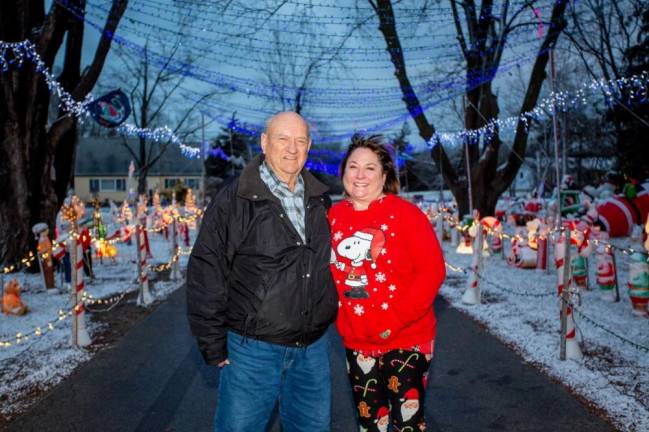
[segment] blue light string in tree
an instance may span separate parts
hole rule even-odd
[[[183,73],[188,76],[220,87],[251,96],[256,96],[268,99],[276,99],[275,93],[267,90],[267,86],[252,80],[244,80],[237,77],[208,70],[183,62],[175,61],[172,69],[179,73]],[[361,89],[357,90],[345,88],[339,89],[310,87],[306,92],[305,97],[312,97],[311,102],[316,103],[313,99],[319,93],[328,94],[332,93],[337,96],[348,95],[370,97],[373,101],[380,102],[376,95],[385,92],[393,92],[390,101],[400,100],[405,96],[394,89]],[[119,44],[136,52],[144,53],[143,47],[121,36],[113,35],[113,40]],[[64,5],[70,3],[66,0],[57,0],[59,4],[66,8],[73,14],[87,23],[101,33],[102,27],[84,17],[82,13]],[[165,65],[169,63],[168,58],[153,51],[148,50],[156,64]],[[436,86],[426,82],[422,88],[414,88],[419,93],[436,91]],[[328,100],[330,106],[336,106],[340,104],[340,99]],[[283,90],[292,92],[298,89],[288,87]],[[359,105],[365,105],[368,101],[358,102]],[[494,76],[494,72],[489,72],[490,76]],[[321,106],[327,106],[323,102]],[[486,51],[483,55],[489,54]],[[182,71],[190,71],[185,73]]]

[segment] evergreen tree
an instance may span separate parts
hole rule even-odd
[[[205,168],[206,176],[211,177],[227,178],[238,174],[246,163],[251,157],[253,152],[252,150],[256,143],[256,137],[239,132],[237,128],[237,121],[234,115],[228,126],[222,128],[220,133],[216,136],[210,144],[210,148],[205,163]]]

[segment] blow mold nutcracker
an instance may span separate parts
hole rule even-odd
[[[41,272],[43,277],[45,288],[48,293],[56,293],[54,276],[53,251],[52,244],[49,238],[49,229],[47,224],[42,222],[34,225],[31,231],[34,233],[37,243],[38,258]]]

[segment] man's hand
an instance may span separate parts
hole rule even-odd
[[[220,368],[222,368],[226,365],[229,365],[230,363],[228,359],[227,359],[223,361],[218,364],[219,369]]]

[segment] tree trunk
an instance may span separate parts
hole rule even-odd
[[[141,167],[138,176],[138,195],[145,194],[147,194],[147,184],[148,168],[145,167]]]
[[[74,155],[76,144],[76,120],[59,111],[57,120],[48,128],[48,118],[50,106],[50,93],[41,74],[27,58],[21,68],[11,68],[0,76],[0,189],[4,192],[0,197],[0,264],[7,265],[17,264],[36,245],[30,227],[37,222],[46,222],[53,229],[56,214],[71,182],[74,172]],[[92,63],[85,69],[83,74],[79,74],[84,21],[70,13],[59,3],[53,2],[49,13],[45,15],[44,2],[21,0],[2,0],[0,4],[0,40],[11,42],[31,41],[49,71],[65,40],[64,69],[59,81],[75,100],[82,100],[95,85],[109,50],[113,34],[127,6],[127,0],[114,0],[103,30],[104,36],[98,44]],[[70,0],[67,4],[83,14],[86,0]]]
[[[461,25],[456,19],[456,28],[460,44],[467,63],[466,79],[467,85],[467,106],[465,110],[465,128],[470,129],[480,128],[490,120],[498,117],[499,112],[496,96],[492,94],[490,77],[498,68],[507,33],[496,34],[491,1],[484,1],[478,9],[474,1],[462,2],[468,20],[470,41],[466,43]],[[504,168],[498,169],[498,156],[500,141],[497,130],[494,136],[484,142],[481,150],[478,143],[469,143],[468,155],[474,208],[479,210],[482,216],[493,215],[498,197],[511,185],[521,165],[526,150],[528,130],[525,123],[519,120],[513,145]],[[430,142],[435,133],[435,128],[427,118],[409,79],[397,29],[391,0],[376,0],[376,5],[370,1],[379,19],[379,29],[384,37],[406,107],[424,140]],[[555,45],[559,35],[566,26],[564,16],[568,0],[557,0],[553,5],[550,28],[538,51],[526,93],[521,105],[521,114],[530,110],[536,105],[544,79],[549,50]],[[444,181],[455,197],[462,215],[469,211],[468,182],[466,176],[460,176],[451,164],[441,143],[434,141],[431,156],[441,171]],[[488,38],[500,39],[494,47],[485,47]],[[451,2],[455,18],[457,11],[456,2]]]

